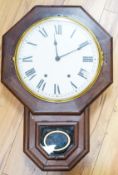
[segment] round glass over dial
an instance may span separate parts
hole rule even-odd
[[[72,100],[75,98],[79,97],[88,91],[92,87],[96,80],[100,72],[101,67],[102,63],[102,51],[98,42],[96,38],[93,33],[80,23],[70,18],[64,17],[49,17],[34,24],[25,31],[22,36],[17,45],[15,56],[15,66],[18,78],[25,89],[29,92],[34,96],[42,99],[47,101],[56,102],[62,102]]]

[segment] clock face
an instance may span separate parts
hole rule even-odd
[[[77,22],[72,19],[65,17],[49,17],[34,24],[29,28],[24,33],[18,43],[17,48],[15,54],[15,66],[17,75],[23,87],[34,96],[42,99],[47,101],[56,102],[62,102],[71,100],[75,98],[79,97],[85,93],[92,87],[96,80],[100,72],[101,67],[102,63],[102,52],[99,44],[94,34],[81,24]]]

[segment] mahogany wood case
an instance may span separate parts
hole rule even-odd
[[[24,118],[24,152],[43,170],[69,170],[84,156],[88,153],[89,149],[89,112],[87,107],[113,82],[113,74],[112,51],[112,38],[81,6],[36,6],[27,13],[27,14],[10,29],[5,33],[3,37],[2,54],[2,73],[1,80],[4,85],[23,103],[25,107]],[[25,89],[23,87],[18,79],[15,69],[14,62],[14,55],[17,44],[20,38],[24,31],[34,23],[40,20],[50,16],[67,16],[79,21],[93,32],[97,38],[99,42],[103,52],[103,62],[102,69],[99,76],[97,80],[90,90],[86,93],[80,97],[68,102],[58,103],[47,102],[37,98],[33,96]],[[41,134],[40,127],[46,125],[53,127],[54,126],[73,126],[74,133],[73,137],[74,143],[63,155],[55,156],[50,156],[41,148],[40,143]]]
[[[78,6],[36,6],[27,14],[5,34],[4,34],[3,38],[2,65],[2,81],[7,88],[26,106],[29,108],[32,113],[60,113],[75,113],[79,114],[96,98],[111,84],[113,80],[112,67],[112,37],[93,19],[82,7]],[[75,19],[80,21],[81,23],[87,27],[94,33],[98,40],[100,44],[103,51],[104,59],[102,69],[100,74],[97,80],[91,89],[85,94],[79,98],[77,98],[69,102],[59,103],[53,103],[40,100],[33,96],[27,91],[24,89],[17,77],[14,65],[14,61],[13,60],[16,47],[17,43],[23,32],[35,22],[44,18],[48,17],[51,16],[67,16]]]

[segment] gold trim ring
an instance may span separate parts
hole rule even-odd
[[[89,28],[85,26],[80,22],[70,17],[64,16],[62,17],[55,16],[51,17],[48,17],[36,22],[33,24],[27,29],[26,30],[21,36],[17,44],[13,60],[14,60],[14,64],[17,76],[21,84],[30,94],[39,99],[50,102],[54,102],[58,103],[63,102],[67,102],[75,99],[78,98],[83,95],[90,90],[91,87],[93,86],[97,79],[100,73],[103,62],[103,52],[98,40],[95,35]],[[19,46],[21,43],[24,37],[33,27],[49,20],[51,19],[64,19],[68,20],[67,19],[79,25],[90,34],[90,35],[93,39],[95,43],[98,50],[99,58],[99,62],[97,70],[95,75],[93,79],[87,87],[80,93],[78,93],[78,94],[71,97],[66,98],[62,99],[53,99],[39,95],[38,95],[26,85],[20,74],[18,66],[18,61],[17,63],[18,56],[18,52]]]

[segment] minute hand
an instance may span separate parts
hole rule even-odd
[[[59,57],[61,58],[66,56],[78,50],[79,49],[74,49],[76,50],[73,50],[67,53],[60,56]]]
[[[82,49],[84,47],[88,45],[90,43],[87,41],[81,44],[80,45],[79,47],[67,53],[60,56],[58,57],[60,58],[64,57],[77,51]]]

